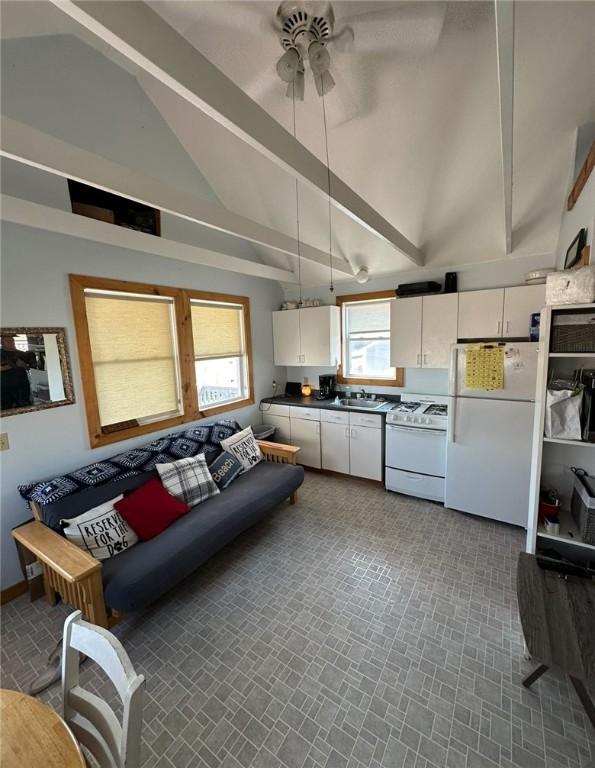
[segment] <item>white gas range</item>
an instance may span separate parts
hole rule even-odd
[[[444,502],[444,492],[446,460],[446,436],[448,413],[448,397],[407,394],[403,394],[400,402],[389,411],[386,418],[385,485],[388,490],[437,501]]]

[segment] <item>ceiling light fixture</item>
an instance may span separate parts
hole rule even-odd
[[[369,278],[369,271],[367,266],[362,266],[359,270],[356,275],[356,281],[360,284],[364,284],[368,282]]]

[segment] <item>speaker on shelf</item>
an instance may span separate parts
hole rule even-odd
[[[444,293],[453,293],[457,292],[457,272],[449,272],[445,274]]]

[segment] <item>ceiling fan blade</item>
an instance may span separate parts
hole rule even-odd
[[[357,15],[345,19],[346,23],[353,28],[354,38],[354,48],[356,52],[365,52],[380,53],[394,51],[420,53],[433,49],[440,38],[446,14],[446,2],[416,2],[390,5],[386,8]]]
[[[304,70],[302,69],[297,75],[294,81],[288,84],[286,95],[289,99],[295,97],[296,101],[304,101],[305,89],[305,83]]]
[[[335,85],[335,81],[329,70],[328,70],[318,75],[313,75],[316,88],[319,96],[322,96],[327,94],[334,89]]]

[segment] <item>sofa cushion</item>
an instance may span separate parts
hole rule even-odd
[[[160,534],[180,517],[188,513],[189,506],[169,493],[163,486],[157,478],[153,478],[114,504],[115,508],[143,541],[148,540]]]
[[[251,472],[240,475],[236,481],[220,494],[209,499],[178,520],[159,536],[146,542],[142,542],[115,558],[105,561],[102,569],[106,602],[110,608],[128,612],[147,606],[190,574],[232,539],[267,515],[281,502],[289,497],[303,482],[304,472],[302,466],[261,462]]]
[[[204,454],[180,460],[172,463],[158,464],[156,467],[163,485],[169,493],[190,506],[198,504],[220,492],[211,475]]]
[[[226,488],[242,473],[242,464],[233,454],[227,451],[223,451],[209,466],[209,470],[214,481],[221,491]]]
[[[120,495],[85,512],[77,517],[63,520],[63,532],[67,539],[80,548],[88,552],[98,560],[105,560],[116,555],[133,546],[138,542],[138,537],[114,506],[124,497]]]
[[[232,453],[239,460],[243,467],[242,472],[246,472],[250,470],[263,459],[263,455],[255,439],[251,426],[237,433],[226,439],[222,440],[221,445],[224,450]]]

